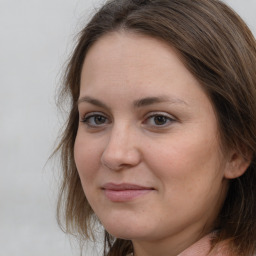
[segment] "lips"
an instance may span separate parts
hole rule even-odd
[[[105,183],[102,188],[106,197],[111,201],[116,202],[121,202],[130,201],[153,191],[154,189],[151,187],[147,187],[134,184],[125,183],[119,184],[109,183]]]

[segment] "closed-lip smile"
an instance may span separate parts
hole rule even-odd
[[[135,184],[127,183],[116,184],[114,183],[107,183],[102,186],[102,190],[103,190],[105,195],[110,201],[117,202],[121,202],[130,201],[136,198],[146,194],[156,189],[149,187],[143,186]]]

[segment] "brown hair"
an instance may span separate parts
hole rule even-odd
[[[248,256],[253,254],[256,249],[256,164],[255,160],[256,144],[256,45],[254,37],[246,25],[236,13],[219,0],[113,0],[107,2],[94,16],[85,28],[81,31],[78,42],[67,67],[62,95],[68,95],[71,100],[71,108],[67,124],[58,148],[61,154],[63,173],[58,206],[59,224],[61,217],[61,209],[64,210],[65,224],[65,230],[86,239],[94,234],[92,221],[97,220],[84,194],[74,160],[73,151],[78,125],[78,115],[77,102],[79,95],[81,70],[86,54],[92,45],[105,34],[113,31],[127,30],[157,38],[165,41],[177,50],[182,58],[184,64],[198,80],[211,100],[217,114],[220,133],[224,147],[237,149],[242,153],[246,151],[252,153],[252,161],[245,174],[238,178],[231,180],[228,193],[223,207],[220,213],[216,228],[220,230],[215,243],[229,239],[232,248],[240,255]],[[104,255],[113,255],[123,256],[132,251],[132,242],[119,239],[115,239],[105,231],[105,246]]]

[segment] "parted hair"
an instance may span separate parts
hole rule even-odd
[[[256,44],[254,36],[243,21],[232,9],[222,2],[217,0],[109,0],[99,9],[79,35],[76,46],[66,67],[60,99],[67,96],[71,102],[68,119],[59,144],[56,150],[60,152],[62,167],[61,183],[57,211],[59,223],[64,230],[85,240],[94,236],[94,224],[97,219],[84,194],[74,159],[74,144],[79,122],[77,102],[79,97],[81,72],[83,63],[89,49],[99,38],[110,32],[123,30],[153,37],[164,41],[177,50],[184,64],[199,82],[211,101],[216,113],[222,145],[225,149],[235,149],[245,156],[244,152],[250,152],[252,157],[250,165],[244,174],[240,177],[230,180],[228,193],[215,225],[217,236],[213,242],[213,246],[222,241],[229,241],[231,248],[242,256],[251,256],[256,250],[256,164],[255,160],[256,144]],[[113,256],[125,256],[133,250],[131,241],[114,238],[105,230],[104,255]]]

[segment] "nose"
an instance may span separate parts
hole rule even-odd
[[[111,130],[107,144],[103,152],[101,157],[101,161],[102,165],[108,168],[108,169],[116,171],[124,169],[133,167],[139,164],[141,160],[141,153],[139,149],[139,145],[138,136],[136,136],[136,132],[132,129],[130,127],[126,127],[122,126],[123,127],[113,128]]]

